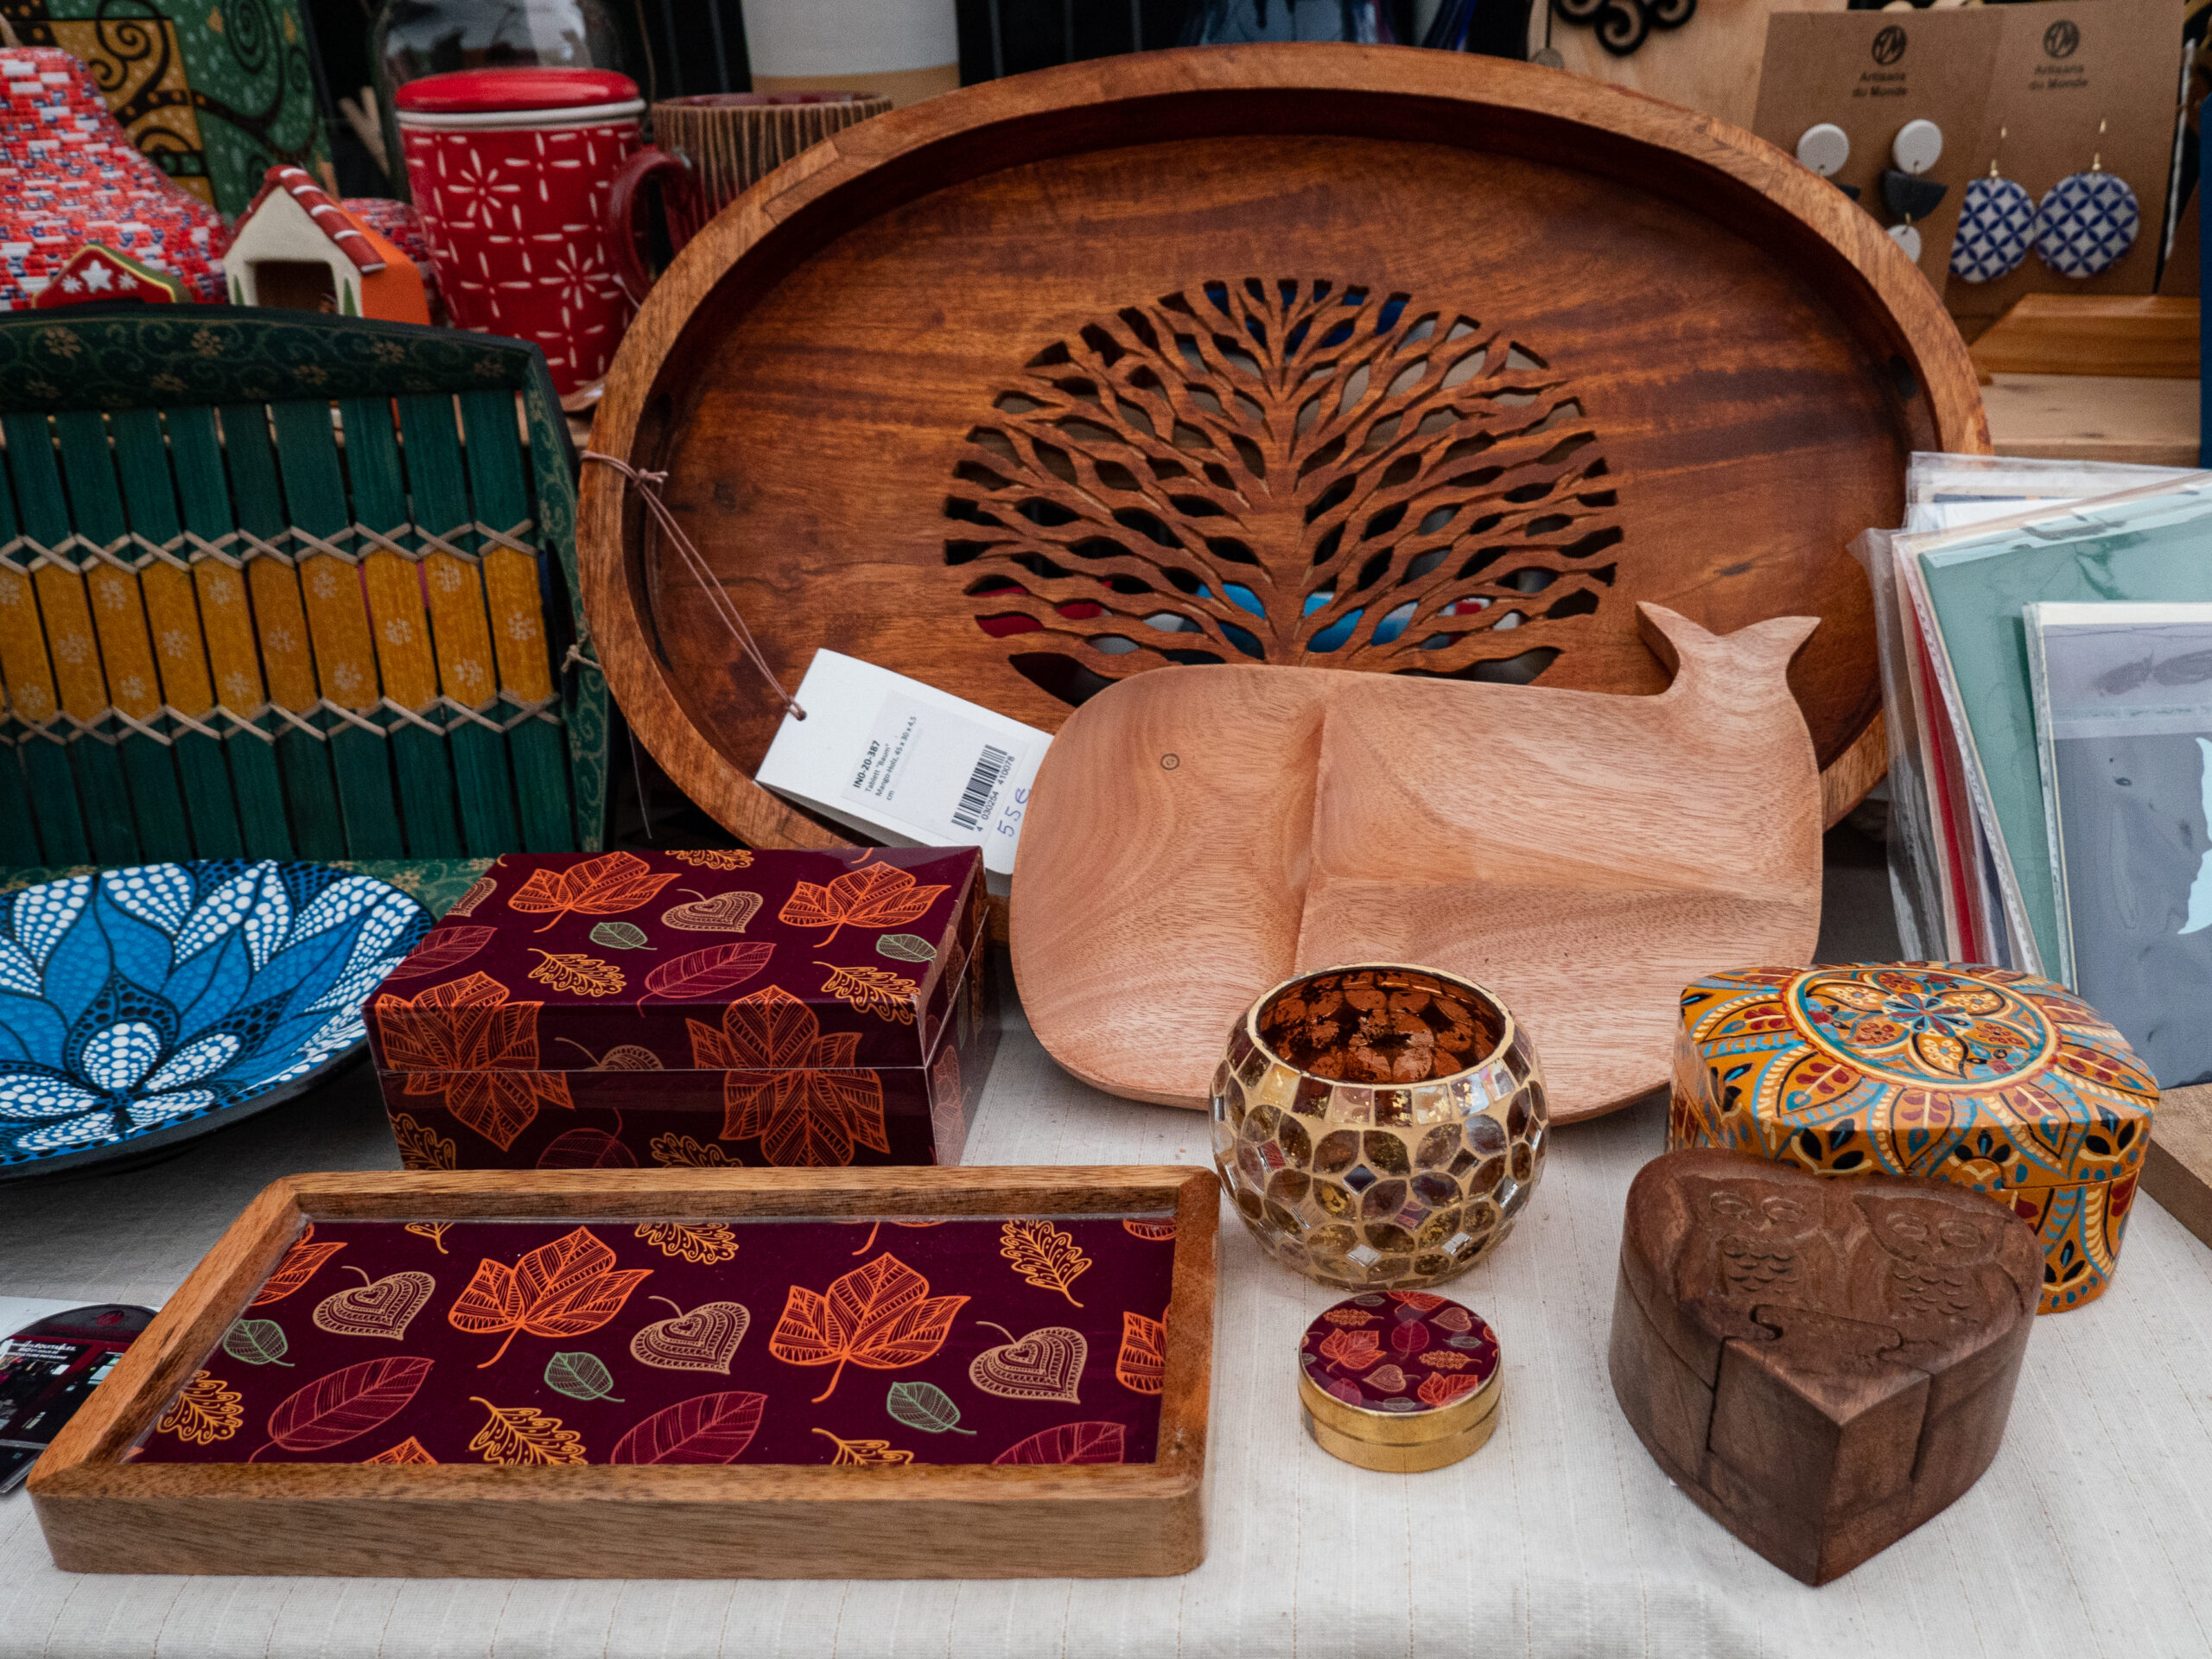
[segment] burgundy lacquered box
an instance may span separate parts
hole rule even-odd
[[[893,849],[861,852],[706,851],[501,856],[369,999],[368,1035],[404,1165],[423,1169],[957,1164],[996,1042],[988,974],[985,877],[976,849]]]

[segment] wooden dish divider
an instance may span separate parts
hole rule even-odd
[[[1192,1571],[1205,1557],[1204,1496],[1219,1189],[1213,1172],[1178,1166],[927,1169],[302,1174],[274,1182],[244,1211],[40,1460],[29,1488],[56,1565],[73,1572],[493,1578],[967,1578],[1161,1576]],[[1177,1224],[1157,1460],[1150,1464],[1058,1466],[585,1465],[569,1467],[139,1464],[122,1459],[248,1303],[306,1223],[344,1219],[709,1219],[876,1216],[1015,1217],[1074,1214],[1173,1214]]]

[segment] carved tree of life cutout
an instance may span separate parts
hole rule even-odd
[[[1131,672],[1173,663],[1256,661],[1526,682],[1574,646],[1580,623],[1606,601],[1618,568],[1603,556],[1623,540],[1614,486],[1595,433],[1565,377],[1506,332],[1459,311],[1363,286],[1251,278],[1209,283],[1119,311],[1044,349],[995,401],[995,420],[970,430],[944,512],[959,527],[944,545],[985,632],[1006,639],[1015,667],[1071,704]]]

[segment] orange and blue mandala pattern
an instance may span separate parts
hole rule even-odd
[[[1942,1179],[1999,1198],[2037,1229],[2046,1256],[2041,1313],[2077,1306],[2096,1297],[2109,1281],[2148,1147],[2158,1089],[2122,1036],[2091,1007],[2054,982],[2009,970],[1959,963],[1905,963],[1738,970],[1702,978],[1683,991],[1669,1132],[1669,1149],[1711,1144],[1837,1176],[1880,1173]]]

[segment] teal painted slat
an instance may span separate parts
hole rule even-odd
[[[147,539],[166,544],[182,532],[160,416],[150,409],[113,410],[108,418],[114,442],[114,467],[123,489],[123,504],[131,528]],[[191,855],[205,858],[241,856],[245,849],[221,741],[176,725],[171,731],[170,753],[181,801]],[[141,574],[141,598],[149,598],[149,582],[189,588],[190,577],[185,572],[149,568]],[[160,635],[177,625],[149,601],[146,616],[155,636],[157,668],[166,658]],[[200,657],[200,675],[206,673],[206,655],[194,620],[189,651]],[[182,707],[181,693],[163,677],[162,700],[171,707]],[[148,839],[147,856],[166,856]],[[195,707],[186,711],[197,715],[207,711]]]
[[[65,744],[92,860],[106,865],[139,862],[139,843],[134,822],[130,792],[117,747],[92,737],[81,737]],[[46,416],[15,413],[0,415],[0,431],[4,431],[17,508],[26,532],[45,545],[57,545],[72,533],[70,512],[55,460],[50,429]]]
[[[577,849],[594,853],[604,846],[608,741],[608,697],[582,603],[575,555],[577,460],[547,366],[540,355],[530,361],[521,394],[542,544],[556,560],[579,658],[561,677]]]
[[[405,723],[391,728],[389,737],[410,856],[447,858],[463,855],[452,766],[445,737]],[[385,535],[394,535],[410,520],[391,399],[342,399],[340,404],[354,521]],[[383,673],[383,658],[391,642],[377,641],[386,696],[394,696],[391,675]],[[426,658],[431,650],[426,632],[415,644]],[[420,597],[419,575],[411,564],[406,573]]]
[[[328,402],[284,401],[270,405],[289,523],[342,546],[353,518]],[[341,721],[328,728],[328,742],[350,858],[390,858],[404,856],[404,840],[394,794],[390,747],[385,738]],[[354,606],[365,604],[357,591],[349,597]],[[319,658],[325,642],[318,636],[316,643]]]
[[[290,836],[299,857],[314,860],[340,859],[346,855],[345,829],[328,748],[323,739],[285,726],[276,740],[276,753],[289,810]],[[266,404],[225,404],[220,410],[223,445],[238,528],[268,541],[280,537],[289,524],[270,433],[270,415]],[[255,825],[245,825],[251,840]]]
[[[200,406],[168,410],[163,416],[176,492],[185,527],[210,543],[219,543],[236,528],[225,470],[222,439],[213,408]],[[231,731],[221,745],[230,779],[241,851],[248,857],[288,859],[295,854],[276,745],[244,732]],[[260,722],[265,730],[274,717],[264,715]],[[219,701],[225,695],[218,683]]]
[[[534,515],[517,423],[515,395],[511,391],[471,391],[459,397],[467,438],[465,452],[477,520],[501,529]],[[548,722],[532,720],[508,733],[518,780],[524,848],[531,851],[566,851],[575,848],[575,834],[570,806],[567,760],[562,730]]]
[[[3,752],[9,768],[0,774],[0,861],[28,865],[82,862],[89,857],[68,760],[62,747],[13,719],[3,722],[16,746]],[[0,546],[13,543],[19,532],[19,522],[5,467],[0,466]]]
[[[405,396],[397,400],[413,520],[441,535],[472,519],[460,440],[451,396]],[[462,721],[448,730],[458,786],[458,804],[467,852],[476,855],[496,855],[521,846],[521,834],[516,811],[517,786],[509,760],[509,736]],[[480,617],[484,605],[479,592],[471,600]]]

